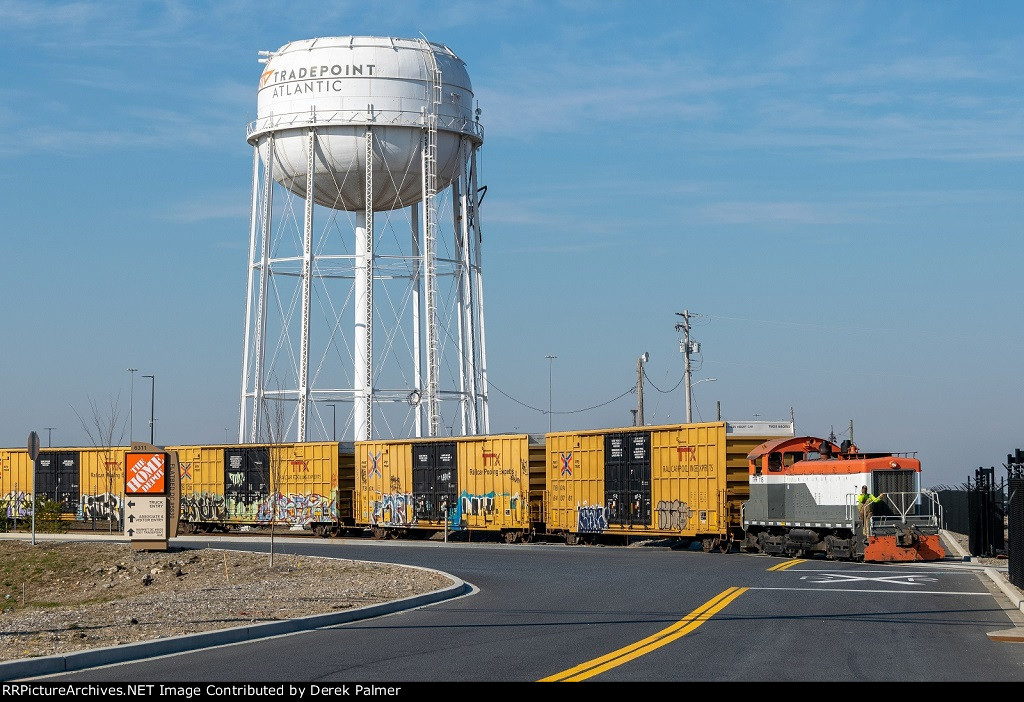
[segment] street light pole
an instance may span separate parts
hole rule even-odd
[[[332,441],[336,441],[336,404],[328,404],[327,406],[332,407]]]
[[[548,406],[549,426],[549,434],[552,430],[552,384],[553,360],[558,357],[554,355],[546,355],[545,358],[549,360],[549,402]]]
[[[130,420],[129,441],[129,445],[133,440],[133,411],[134,389],[134,374],[139,369],[133,368],[129,368],[125,369],[131,374],[130,408]]]
[[[151,402],[150,431],[150,444],[155,446],[154,439],[154,422],[155,416],[154,412],[155,408],[155,375],[144,375],[142,377],[151,379]]]
[[[703,382],[715,382],[718,378],[703,378],[692,383],[691,390],[693,385],[694,386]],[[690,420],[689,411],[689,394],[688,399],[687,408],[688,412],[687,417],[687,424]],[[720,407],[719,410],[719,415],[718,419],[720,420]]]
[[[56,428],[54,427],[45,427],[48,433],[48,447],[52,447],[51,437],[52,439],[52,430]]]

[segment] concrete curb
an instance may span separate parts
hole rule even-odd
[[[1011,585],[996,569],[987,567],[982,570],[988,578],[1000,589],[1018,611],[1024,611],[1024,602],[1019,591]],[[987,632],[987,637],[994,641],[1024,643],[1024,627],[1014,627],[1009,629]],[[946,532],[942,531],[942,539],[947,546],[947,550],[956,553],[958,557],[964,561],[971,561],[971,556],[954,539],[948,536]]]
[[[264,623],[124,645],[82,651],[59,655],[0,662],[0,681],[9,681],[21,678],[60,673],[188,651],[331,626],[375,617],[432,604],[469,593],[474,589],[462,580],[445,573],[449,577],[456,581],[454,585],[443,589],[394,601],[332,613]]]
[[[1007,597],[1016,609],[1024,611],[1024,600],[1018,590],[1009,584],[1009,582],[994,568],[987,567],[982,570],[986,575]],[[971,555],[962,548],[957,541],[949,536],[945,530],[941,532],[943,541],[947,548],[947,551],[951,551],[955,553],[956,557],[966,562],[971,561]]]

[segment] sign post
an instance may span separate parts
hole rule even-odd
[[[177,466],[176,456],[149,444],[133,441],[131,450],[125,454],[125,533],[133,548],[144,550],[167,550],[170,527],[170,505],[177,502],[176,478]]]
[[[35,523],[36,497],[35,492],[35,485],[36,463],[40,448],[40,441],[37,432],[31,431],[28,437],[27,446],[28,454],[32,463],[32,513],[31,532],[32,544],[36,544]]]

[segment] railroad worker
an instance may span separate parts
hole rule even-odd
[[[870,520],[874,509],[874,505],[882,500],[886,494],[883,492],[877,497],[868,492],[867,485],[861,487],[863,488],[857,498],[859,507],[863,533],[866,539],[869,535]]]

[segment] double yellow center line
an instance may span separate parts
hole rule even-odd
[[[644,639],[600,657],[540,680],[539,682],[582,681],[655,650],[692,632],[746,591],[747,587],[731,587],[696,609],[678,622]]]

